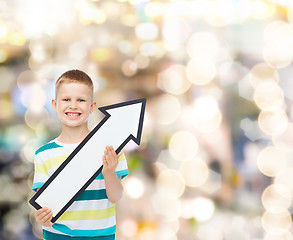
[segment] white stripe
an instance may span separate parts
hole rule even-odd
[[[33,183],[40,182],[46,182],[48,180],[49,176],[43,173],[35,173],[34,178],[34,179]]]
[[[99,200],[93,200],[77,201],[73,202],[73,204],[66,210],[69,211],[76,211],[89,210],[106,209],[114,206],[116,205],[112,203],[107,199],[103,199]]]
[[[116,225],[116,217],[114,216],[111,217],[106,219],[94,220],[87,220],[69,221],[57,221],[56,223],[62,224],[68,226],[70,229],[75,230],[94,230],[108,228],[113,226]]]
[[[54,172],[58,169],[60,165],[56,166],[55,166],[48,170],[47,171],[50,176],[53,175]]]
[[[116,166],[116,171],[119,171],[127,169],[127,161],[119,161],[117,167]]]
[[[62,235],[65,235],[70,236],[66,234],[54,229],[53,227],[44,227],[43,225],[43,229],[50,232]]]
[[[102,179],[97,179],[93,181],[86,189],[87,190],[98,190],[107,188],[105,186],[105,181]]]

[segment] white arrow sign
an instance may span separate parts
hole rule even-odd
[[[146,98],[124,102],[99,108],[99,110],[106,115],[102,120],[77,147],[60,166],[39,190],[29,201],[31,205],[38,209],[46,206],[52,210],[53,214],[52,222],[55,222],[100,173],[102,169],[102,158],[106,145],[112,145],[117,155],[127,143],[132,140],[138,145],[140,144],[142,131],[146,100]]]

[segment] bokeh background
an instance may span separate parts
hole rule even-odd
[[[60,124],[51,106],[51,100],[54,96],[54,82],[65,70],[78,68],[86,72],[94,79],[96,105],[101,106],[146,96],[147,104],[142,141],[140,148],[130,143],[125,149],[131,174],[123,180],[125,190],[123,198],[117,205],[118,219],[117,239],[122,240],[244,240],[248,239],[283,240],[292,240],[293,151],[293,66],[293,0],[166,0],[162,1],[140,0],[49,0],[0,0],[0,227],[0,239],[7,240],[41,239],[41,229],[34,219],[34,209],[28,205],[28,199],[32,196],[33,160],[35,150],[48,141],[59,135]],[[90,118],[89,124],[92,129],[103,117],[97,110]]]

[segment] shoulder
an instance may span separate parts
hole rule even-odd
[[[47,151],[48,150],[49,150],[57,148],[62,147],[61,145],[57,144],[55,140],[51,140],[51,141],[45,144],[35,151],[35,155],[39,155],[39,154]]]

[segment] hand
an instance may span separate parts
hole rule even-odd
[[[103,166],[102,173],[104,176],[106,175],[115,173],[115,170],[118,164],[118,159],[121,155],[122,154],[121,152],[117,155],[112,146],[106,146],[105,151],[104,149],[103,162]]]
[[[53,216],[53,212],[49,208],[45,207],[43,208],[42,208],[36,211],[35,216],[37,222],[43,226],[48,227],[50,227],[54,224],[51,221]]]

